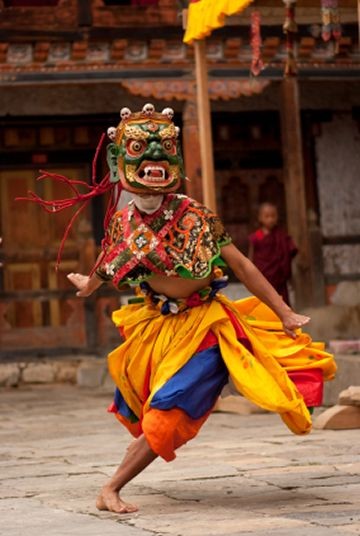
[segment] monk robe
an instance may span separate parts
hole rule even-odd
[[[249,240],[253,247],[253,262],[262,273],[282,297],[287,304],[289,301],[287,283],[291,276],[291,262],[293,258],[297,253],[297,249],[291,237],[280,227],[276,226],[273,230],[266,234],[261,228],[250,235]]]

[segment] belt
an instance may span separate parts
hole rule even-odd
[[[156,293],[150,286],[148,282],[143,282],[135,289],[136,297],[129,299],[128,304],[143,303],[147,305],[152,305],[158,308],[162,315],[177,314],[186,310],[203,304],[208,301],[212,300],[220,290],[228,285],[228,276],[224,276],[222,270],[217,267],[213,272],[215,277],[208,286],[193,293],[188,298],[174,298],[161,294]]]

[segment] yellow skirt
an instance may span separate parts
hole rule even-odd
[[[333,357],[325,351],[323,343],[313,343],[309,335],[298,330],[296,340],[291,339],[283,332],[280,320],[268,307],[254,297],[234,302],[219,294],[212,300],[177,314],[162,315],[157,307],[151,304],[133,304],[125,306],[113,313],[113,322],[119,327],[125,341],[109,354],[109,371],[132,415],[141,422],[152,409],[151,403],[154,397],[189,361],[197,352],[202,342],[210,332],[215,336],[221,356],[231,379],[238,392],[257,405],[267,410],[278,413],[291,431],[297,434],[307,434],[311,428],[311,417],[302,396],[286,372],[308,369],[321,369],[324,380],[332,379],[337,369]],[[251,351],[239,341],[235,327],[229,316],[229,312],[240,325],[251,345]]]

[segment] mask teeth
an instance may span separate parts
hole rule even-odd
[[[145,175],[155,180],[164,180],[166,177],[165,169],[163,167],[155,166],[148,166],[144,168]],[[153,171],[157,171],[161,172],[162,176],[160,177],[153,177],[152,174]]]

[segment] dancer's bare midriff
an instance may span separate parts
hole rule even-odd
[[[151,288],[158,294],[163,294],[170,298],[174,298],[176,299],[189,297],[192,294],[204,288],[209,285],[213,278],[213,275],[203,279],[191,279],[177,278],[154,274],[148,281]]]

